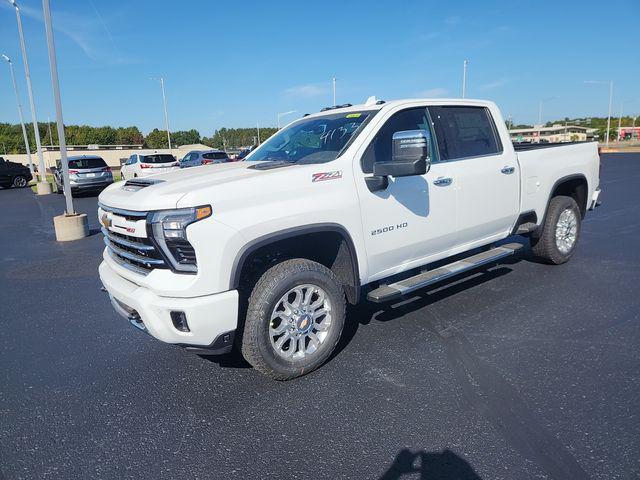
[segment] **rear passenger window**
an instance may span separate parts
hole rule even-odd
[[[428,108],[432,118],[441,160],[446,160],[496,154],[502,152],[502,146],[496,132],[495,126],[487,107],[433,106]]]

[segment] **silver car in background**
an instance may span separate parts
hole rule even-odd
[[[180,167],[185,168],[203,165],[223,163],[232,161],[224,151],[212,149],[213,150],[197,151],[192,151],[186,154],[180,162]]]
[[[86,155],[82,156],[74,156],[68,157],[69,179],[72,195],[82,192],[89,192],[96,193],[101,191],[108,186],[114,181],[111,169],[101,157],[93,155]],[[54,175],[56,192],[62,194],[64,185],[62,171],[61,160],[57,159],[56,167],[52,169]]]

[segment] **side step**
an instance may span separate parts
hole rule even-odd
[[[412,277],[387,285],[383,285],[368,293],[367,300],[377,303],[389,301],[418,289],[431,285],[453,276],[499,260],[515,253],[524,246],[519,243],[509,243],[477,254],[435,269],[422,272]]]

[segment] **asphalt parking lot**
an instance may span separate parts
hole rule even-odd
[[[161,343],[133,329],[113,311],[96,275],[103,245],[96,220],[96,197],[76,198],[76,209],[88,213],[93,236],[67,245],[55,242],[51,217],[63,211],[63,196],[36,197],[29,189],[0,191],[0,479],[85,478],[142,479],[215,478],[552,479],[628,479],[640,477],[640,248],[640,154],[610,154],[603,158],[603,206],[587,216],[577,253],[569,264],[554,267],[535,263],[527,254],[394,305],[364,304],[349,311],[350,326],[339,353],[323,368],[305,377],[285,383],[275,382],[252,370],[235,355],[207,359]]]

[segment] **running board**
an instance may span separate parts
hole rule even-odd
[[[509,243],[477,254],[432,270],[422,272],[412,277],[387,285],[383,285],[368,293],[367,300],[377,303],[388,301],[396,298],[416,290],[436,283],[459,274],[496,261],[511,255],[515,253],[524,246],[519,243]]]

